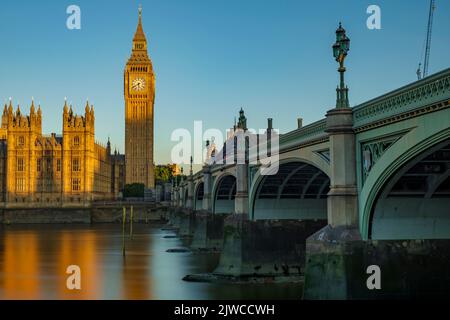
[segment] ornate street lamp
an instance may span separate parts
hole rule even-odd
[[[350,46],[350,39],[346,35],[346,31],[339,22],[339,26],[336,32],[336,43],[332,46],[333,50],[333,55],[336,60],[339,64],[338,72],[340,73],[340,86],[336,89],[337,93],[337,97],[336,108],[349,108],[348,91],[348,87],[345,86],[344,78],[344,74],[346,70],[344,65],[344,61],[348,53]]]

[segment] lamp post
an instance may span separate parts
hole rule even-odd
[[[316,299],[322,296],[323,291],[327,297],[333,299],[348,299],[352,296],[348,286],[348,278],[351,272],[349,266],[353,266],[355,262],[351,253],[360,246],[361,235],[359,229],[357,174],[357,145],[354,128],[353,117],[353,110],[349,106],[347,92],[344,81],[344,61],[349,49],[349,39],[345,36],[345,31],[340,24],[336,32],[336,42],[333,46],[333,54],[337,62],[339,62],[340,84],[337,90],[337,106],[328,111],[326,117],[326,131],[329,137],[330,167],[329,173],[330,181],[330,189],[327,195],[327,219],[328,225],[306,240],[306,267],[304,297],[308,299]],[[326,289],[330,278],[335,285],[331,291]],[[326,247],[327,256],[325,259],[323,252]],[[336,278],[336,274],[345,276]]]
[[[188,197],[186,203],[186,207],[189,209],[193,209],[194,202],[193,201],[194,186],[193,185],[193,158],[191,155],[190,160],[190,165],[189,176],[187,177],[188,183],[187,188],[188,193]]]
[[[326,131],[329,135],[330,147],[330,163],[332,163],[330,174],[330,190],[328,194],[327,201],[328,222],[332,227],[343,226],[353,228],[358,225],[358,194],[356,186],[356,151],[355,133],[353,129],[353,110],[349,107],[348,90],[344,81],[344,73],[346,70],[344,62],[349,50],[350,43],[350,39],[346,36],[346,32],[340,23],[336,33],[336,43],[332,46],[335,59],[339,63],[340,83],[337,89],[337,100],[336,107],[328,111],[326,116],[327,118]]]
[[[181,169],[181,176],[180,180],[179,195],[179,206],[182,207],[184,206],[185,199],[184,188],[185,188],[184,183],[184,170],[182,166]]]
[[[338,72],[340,73],[340,84],[336,90],[337,92],[337,97],[336,108],[349,108],[348,91],[348,87],[345,86],[344,78],[344,74],[346,70],[344,63],[346,57],[348,53],[350,45],[350,39],[346,35],[346,31],[339,22],[339,26],[336,32],[336,41],[332,47],[333,49],[333,55],[336,60],[339,64]]]

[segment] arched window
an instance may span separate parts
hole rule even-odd
[[[81,170],[80,159],[77,157],[72,159],[72,171],[75,172],[80,172]]]
[[[21,147],[25,145],[25,140],[24,136],[19,136],[18,139],[18,146],[19,146]]]

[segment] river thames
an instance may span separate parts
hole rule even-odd
[[[182,278],[187,274],[211,272],[218,262],[218,254],[169,253],[165,250],[183,247],[182,241],[177,238],[166,237],[174,234],[170,231],[162,230],[160,226],[142,224],[133,226],[133,237],[126,240],[126,257],[122,256],[122,226],[118,224],[106,224],[102,225],[13,225],[0,227],[0,299],[155,299],[193,300],[200,299],[300,299],[302,295],[302,287],[298,284],[237,284],[184,282]],[[78,265],[81,271],[81,290],[68,290],[66,284],[67,277],[66,270],[69,265]]]

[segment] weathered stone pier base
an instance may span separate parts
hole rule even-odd
[[[194,251],[208,252],[209,251],[214,252],[218,252],[222,250],[223,245],[224,233],[224,220],[228,215],[223,214],[219,214],[215,215],[204,211],[197,211],[195,217],[195,229],[192,241],[190,248]]]
[[[364,241],[359,238],[357,230],[341,228],[332,228],[328,226],[307,239],[306,248],[306,263],[304,293],[304,299],[395,299],[418,298],[437,298],[450,297],[450,240],[377,240]],[[372,265],[379,266],[381,273],[381,289],[368,290],[367,279],[372,275],[367,273],[367,267]]]
[[[178,229],[180,226],[181,222],[181,218],[178,212],[179,212],[179,209],[175,207],[170,207],[168,210],[168,227],[165,229],[171,229],[178,230]]]
[[[223,238],[224,220],[228,215],[223,214],[215,215],[205,211],[196,211],[188,209],[176,208],[170,208],[169,219],[169,227],[164,229],[172,229],[178,236],[184,240],[189,240],[185,243],[193,252],[220,252],[223,245]]]
[[[182,209],[180,208],[176,214],[177,214],[178,218],[178,233],[179,237],[185,239],[189,239],[193,237],[194,231],[195,213],[193,210],[187,209]]]
[[[223,246],[218,267],[210,274],[187,275],[184,280],[191,281],[277,281],[300,281],[303,275],[305,256],[305,243],[307,238],[326,224],[326,221],[317,221],[307,220],[303,221],[283,220],[250,221],[245,219],[240,215],[232,215],[225,220]]]

